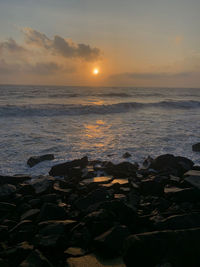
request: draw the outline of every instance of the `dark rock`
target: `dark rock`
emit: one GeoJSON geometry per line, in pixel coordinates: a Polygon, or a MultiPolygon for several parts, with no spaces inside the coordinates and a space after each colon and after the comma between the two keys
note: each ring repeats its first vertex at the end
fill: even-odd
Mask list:
{"type": "Polygon", "coordinates": [[[192,145],[192,150],[195,152],[200,152],[200,143],[197,143],[192,145]]]}
{"type": "Polygon", "coordinates": [[[0,202],[0,216],[1,218],[6,215],[13,211],[16,207],[16,205],[14,204],[9,203],[5,202],[0,202]]]}
{"type": "Polygon", "coordinates": [[[106,189],[102,188],[100,188],[98,189],[93,191],[86,196],[87,197],[80,198],[76,201],[75,201],[74,205],[77,209],[81,210],[85,210],[86,209],[91,205],[108,200],[110,197],[106,189]]]}
{"type": "Polygon", "coordinates": [[[0,225],[0,240],[1,242],[7,239],[8,237],[8,227],[4,225],[0,225]]]}
{"type": "Polygon", "coordinates": [[[20,184],[20,187],[17,192],[20,194],[25,195],[33,195],[35,192],[35,190],[33,186],[29,184],[20,184]]]}
{"type": "Polygon", "coordinates": [[[35,198],[30,200],[29,199],[28,203],[32,208],[36,208],[40,207],[41,203],[41,200],[39,198],[35,198]]]}
{"type": "Polygon", "coordinates": [[[129,152],[125,152],[122,157],[124,158],[128,158],[132,156],[129,152]]]}
{"type": "Polygon", "coordinates": [[[34,220],[39,213],[40,213],[40,209],[31,209],[26,212],[21,216],[21,220],[34,220]]]}
{"type": "Polygon", "coordinates": [[[194,228],[199,227],[200,223],[200,213],[190,213],[188,214],[174,215],[154,223],[154,226],[156,230],[172,230],[181,229],[194,228]]]}
{"type": "Polygon", "coordinates": [[[16,187],[16,186],[9,184],[3,184],[5,185],[0,186],[0,199],[8,199],[6,198],[10,197],[15,194],[17,190],[16,187]]]}
{"type": "Polygon", "coordinates": [[[54,181],[55,183],[55,178],[54,178],[50,176],[40,176],[36,178],[29,183],[33,186],[34,190],[35,188],[35,193],[37,194],[48,193],[51,188],[52,188],[53,184],[54,181]]]}
{"type": "Polygon", "coordinates": [[[134,235],[130,236],[125,243],[124,261],[127,267],[138,266],[145,266],[152,267],[169,262],[172,266],[191,267],[197,267],[200,263],[200,258],[199,260],[200,250],[199,242],[200,234],[200,228],[195,228],[193,229],[180,230],[172,231],[168,230],[168,231],[153,232],[134,235]]]}
{"type": "Polygon", "coordinates": [[[57,183],[54,183],[53,188],[53,190],[57,193],[64,195],[69,194],[71,191],[71,189],[67,188],[69,189],[63,188],[61,187],[59,182],[55,182],[57,183]]]}
{"type": "Polygon", "coordinates": [[[69,237],[69,234],[71,230],[77,223],[76,221],[70,220],[54,220],[52,221],[45,221],[38,224],[39,231],[35,238],[35,245],[36,243],[39,247],[46,248],[57,248],[55,249],[65,248],[67,245],[69,237]]]}
{"type": "Polygon", "coordinates": [[[52,154],[45,154],[47,155],[38,156],[30,157],[27,162],[27,166],[28,164],[31,168],[32,167],[41,162],[44,161],[54,160],[54,155],[52,154]]]}
{"type": "Polygon", "coordinates": [[[10,237],[13,241],[18,242],[26,241],[30,240],[34,237],[36,229],[36,227],[32,222],[31,220],[24,220],[19,223],[9,231],[10,235],[10,237]]]}
{"type": "Polygon", "coordinates": [[[67,214],[66,213],[65,209],[55,204],[49,203],[44,203],[41,209],[40,213],[38,217],[38,221],[55,220],[62,220],[66,219],[67,214]]]}
{"type": "Polygon", "coordinates": [[[137,225],[138,221],[138,219],[136,211],[131,207],[130,207],[123,202],[122,202],[118,200],[111,200],[113,201],[108,201],[101,204],[100,207],[101,208],[111,212],[116,216],[116,221],[123,225],[125,225],[129,227],[130,229],[134,231],[137,225]]]}
{"type": "Polygon", "coordinates": [[[88,255],[87,255],[79,257],[71,257],[67,259],[66,263],[68,267],[81,267],[85,266],[90,267],[103,267],[107,266],[118,267],[125,267],[125,266],[121,258],[107,259],[103,259],[98,256],[97,256],[94,254],[90,254],[88,255]]]}
{"type": "Polygon", "coordinates": [[[92,237],[89,230],[84,222],[82,222],[77,225],[71,230],[71,236],[69,245],[74,247],[79,247],[84,249],[87,250],[90,248],[91,240],[92,242],[92,237]]]}
{"type": "Polygon", "coordinates": [[[12,267],[19,266],[20,263],[30,254],[33,249],[33,245],[31,245],[27,242],[23,242],[17,245],[7,249],[1,253],[0,252],[0,257],[4,258],[2,259],[7,259],[9,263],[9,266],[12,267]]]}
{"type": "Polygon", "coordinates": [[[99,236],[95,238],[95,244],[99,252],[104,255],[110,257],[117,255],[120,255],[122,252],[123,244],[125,239],[130,235],[129,231],[127,227],[122,225],[118,225],[110,229],[106,232],[99,236]]]}
{"type": "Polygon", "coordinates": [[[142,195],[146,195],[161,196],[164,194],[164,187],[162,183],[157,182],[154,180],[149,179],[144,181],[143,181],[140,186],[140,191],[142,195]]]}
{"type": "Polygon", "coordinates": [[[158,171],[166,171],[173,175],[182,176],[185,172],[193,168],[194,163],[190,160],[184,157],[176,157],[170,154],[166,154],[162,155],[153,160],[153,161],[149,167],[158,171]]]}
{"type": "Polygon", "coordinates": [[[55,176],[73,176],[80,175],[82,174],[80,170],[86,167],[88,163],[88,158],[86,157],[81,158],[83,159],[79,159],[64,163],[60,164],[58,164],[52,167],[49,173],[50,175],[55,176]],[[80,167],[77,169],[75,168],[80,167]]]}
{"type": "Polygon", "coordinates": [[[86,251],[81,248],[77,247],[70,247],[64,251],[65,255],[72,257],[77,257],[84,256],[86,253],[86,251]]]}
{"type": "Polygon", "coordinates": [[[10,184],[17,185],[26,181],[30,180],[31,178],[32,177],[23,175],[9,176],[1,176],[0,174],[0,184],[10,184]]]}
{"type": "Polygon", "coordinates": [[[139,167],[135,164],[132,164],[128,162],[124,162],[117,164],[116,165],[110,162],[108,162],[105,166],[105,170],[108,174],[113,176],[117,178],[121,178],[134,177],[136,176],[136,171],[138,168],[139,167]]]}
{"type": "Polygon", "coordinates": [[[53,266],[49,261],[40,251],[36,249],[37,250],[32,251],[29,255],[19,266],[22,267],[53,267],[53,266]]]}
{"type": "Polygon", "coordinates": [[[178,188],[174,187],[172,188],[167,188],[167,191],[165,188],[165,196],[169,199],[173,201],[178,203],[181,202],[196,202],[200,201],[200,191],[198,189],[194,188],[178,188]]]}
{"type": "Polygon", "coordinates": [[[92,212],[83,218],[82,220],[85,224],[89,230],[93,238],[101,234],[106,231],[113,226],[116,219],[116,215],[111,211],[103,209],[100,209],[100,210],[92,212]]]}
{"type": "Polygon", "coordinates": [[[82,185],[86,185],[94,183],[97,184],[103,184],[110,183],[112,181],[112,177],[104,176],[100,176],[102,177],[95,177],[82,180],[80,184],[82,185]]]}
{"type": "Polygon", "coordinates": [[[46,194],[41,196],[41,201],[51,203],[56,203],[57,201],[59,196],[57,194],[53,193],[49,194],[46,194]]]}

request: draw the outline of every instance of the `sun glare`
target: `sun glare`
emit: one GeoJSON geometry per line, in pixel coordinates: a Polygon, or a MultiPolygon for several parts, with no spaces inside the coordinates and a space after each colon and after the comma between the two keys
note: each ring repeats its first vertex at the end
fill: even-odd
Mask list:
{"type": "Polygon", "coordinates": [[[99,69],[98,68],[94,68],[93,71],[93,72],[94,75],[98,75],[99,73],[99,69]]]}

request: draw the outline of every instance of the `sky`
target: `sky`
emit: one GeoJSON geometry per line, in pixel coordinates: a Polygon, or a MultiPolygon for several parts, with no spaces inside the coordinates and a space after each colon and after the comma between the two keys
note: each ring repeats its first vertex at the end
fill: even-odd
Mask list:
{"type": "Polygon", "coordinates": [[[0,84],[40,84],[63,85],[98,86],[129,86],[172,87],[195,87],[200,88],[200,22],[199,18],[200,6],[200,0],[98,0],[0,0],[0,84]],[[98,76],[93,74],[94,67],[99,70],[98,76]]]}

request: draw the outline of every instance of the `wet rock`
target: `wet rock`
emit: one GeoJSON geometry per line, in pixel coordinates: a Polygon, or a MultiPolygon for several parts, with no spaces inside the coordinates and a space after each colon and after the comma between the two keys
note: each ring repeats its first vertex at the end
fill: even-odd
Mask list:
{"type": "Polygon", "coordinates": [[[92,242],[92,237],[89,230],[86,226],[84,222],[81,222],[72,229],[71,232],[70,242],[69,245],[74,247],[79,247],[84,249],[87,250],[90,248],[91,240],[92,242]]]}
{"type": "Polygon", "coordinates": [[[56,182],[55,184],[54,182],[53,189],[55,192],[60,194],[63,195],[69,194],[71,191],[71,189],[62,188],[59,182],[56,182]]]}
{"type": "Polygon", "coordinates": [[[130,158],[132,156],[129,152],[125,152],[122,157],[125,158],[130,158]]]}
{"type": "Polygon", "coordinates": [[[33,195],[35,194],[35,190],[33,186],[29,184],[20,184],[20,187],[17,192],[20,194],[25,195],[33,195]]]}
{"type": "Polygon", "coordinates": [[[185,181],[190,185],[194,186],[195,188],[200,189],[200,171],[196,170],[191,170],[187,172],[183,175],[185,176],[184,181],[185,181]]]}
{"type": "Polygon", "coordinates": [[[144,160],[143,165],[142,167],[146,169],[147,168],[149,168],[153,161],[153,160],[154,159],[149,156],[144,160]]]}
{"type": "Polygon", "coordinates": [[[95,244],[99,252],[104,255],[108,257],[119,255],[122,253],[123,244],[125,239],[130,235],[129,231],[127,227],[122,225],[117,225],[119,226],[114,226],[114,227],[110,229],[106,232],[99,236],[95,238],[95,244]]]}
{"type": "Polygon", "coordinates": [[[140,191],[142,195],[147,195],[158,196],[162,196],[164,193],[164,187],[162,183],[158,182],[157,182],[154,180],[149,179],[144,181],[143,181],[140,186],[140,191]]]}
{"type": "Polygon", "coordinates": [[[200,143],[197,143],[192,145],[192,150],[195,152],[200,152],[200,143]]]}
{"type": "Polygon", "coordinates": [[[55,176],[75,176],[79,175],[80,176],[82,174],[81,169],[85,168],[88,164],[88,158],[86,157],[81,158],[83,159],[79,159],[64,163],[60,164],[58,164],[52,167],[49,173],[50,175],[55,176]]]}
{"type": "Polygon", "coordinates": [[[56,220],[62,220],[66,219],[67,215],[65,209],[55,204],[51,203],[44,203],[41,209],[40,213],[38,217],[38,221],[56,220]]]}
{"type": "Polygon", "coordinates": [[[44,161],[54,160],[54,155],[52,154],[44,154],[46,155],[38,156],[34,156],[29,158],[27,162],[27,166],[28,164],[31,168],[32,167],[41,162],[44,161]]]}
{"type": "Polygon", "coordinates": [[[195,267],[199,265],[200,261],[199,257],[200,251],[199,243],[200,233],[200,228],[190,229],[182,230],[153,232],[134,235],[130,236],[125,243],[124,261],[127,267],[138,266],[145,266],[154,267],[160,264],[169,263],[173,266],[189,267],[187,266],[195,267]]]}
{"type": "Polygon", "coordinates": [[[20,242],[30,240],[34,237],[36,229],[36,227],[32,222],[31,220],[25,220],[20,222],[9,231],[10,235],[10,238],[15,242],[20,242]]]}
{"type": "Polygon", "coordinates": [[[0,225],[0,240],[1,242],[7,239],[8,237],[8,227],[4,225],[0,225]]]}
{"type": "Polygon", "coordinates": [[[166,171],[173,175],[182,176],[185,172],[193,168],[194,163],[190,160],[184,157],[176,157],[170,154],[166,154],[162,155],[153,160],[153,161],[149,167],[158,171],[166,171]]]}
{"type": "Polygon", "coordinates": [[[36,249],[37,250],[32,251],[29,255],[19,266],[22,267],[53,267],[53,266],[49,261],[40,251],[36,249]]]}
{"type": "Polygon", "coordinates": [[[16,206],[17,205],[6,202],[0,202],[0,216],[1,218],[6,215],[13,211],[16,207],[16,206]]]}

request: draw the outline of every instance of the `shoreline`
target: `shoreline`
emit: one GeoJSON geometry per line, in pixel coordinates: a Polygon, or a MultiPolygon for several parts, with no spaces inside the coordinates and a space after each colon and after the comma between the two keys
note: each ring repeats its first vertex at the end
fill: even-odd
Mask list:
{"type": "Polygon", "coordinates": [[[55,165],[50,169],[48,176],[38,176],[33,178],[29,176],[0,176],[0,265],[5,266],[73,266],[77,267],[84,266],[108,266],[150,266],[154,267],[158,265],[171,264],[170,266],[196,266],[200,261],[200,249],[198,245],[200,234],[200,166],[195,166],[192,161],[184,157],[176,157],[170,154],[165,154],[154,159],[148,158],[142,168],[127,161],[116,164],[107,161],[88,161],[87,157],[55,165]]]}

